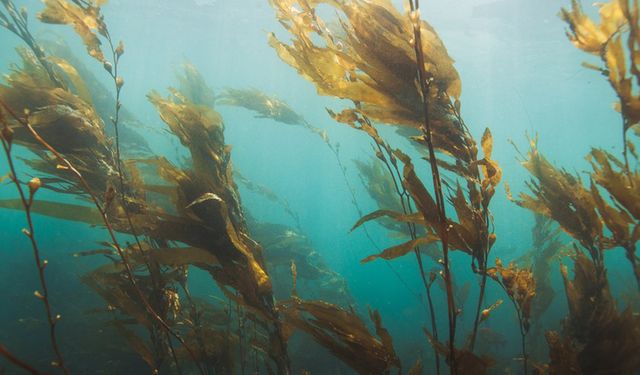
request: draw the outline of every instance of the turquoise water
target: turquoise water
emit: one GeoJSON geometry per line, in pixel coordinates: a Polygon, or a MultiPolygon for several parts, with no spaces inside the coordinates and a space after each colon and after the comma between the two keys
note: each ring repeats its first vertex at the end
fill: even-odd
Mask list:
{"type": "MultiPolygon", "coordinates": [[[[150,1],[112,0],[102,8],[113,39],[125,41],[126,51],[120,63],[120,73],[125,79],[121,102],[143,125],[134,127],[153,153],[177,162],[189,154],[174,137],[167,136],[167,128],[145,96],[153,89],[166,94],[165,88],[176,84],[175,74],[186,61],[196,66],[216,94],[227,88],[255,88],[282,100],[314,126],[327,132],[329,139],[340,144],[340,159],[346,169],[344,176],[334,154],[321,139],[301,126],[289,126],[267,118],[259,118],[245,108],[216,105],[225,123],[225,142],[232,146],[231,157],[235,169],[252,182],[264,186],[283,199],[299,217],[299,224],[278,204],[238,183],[243,209],[254,222],[280,224],[305,236],[307,244],[347,285],[346,293],[332,302],[350,304],[368,324],[367,308],[378,309],[391,335],[406,372],[419,357],[425,362],[424,373],[433,373],[433,352],[421,328],[430,326],[423,289],[414,256],[360,264],[360,259],[399,242],[377,223],[366,224],[371,240],[363,230],[349,231],[360,215],[353,204],[346,176],[363,214],[379,208],[361,181],[354,160],[368,161],[373,154],[369,137],[331,119],[324,108],[340,109],[350,103],[318,95],[314,86],[281,61],[267,42],[267,32],[273,31],[285,41],[289,38],[277,21],[267,0],[230,1],[220,0],[150,1]]],[[[616,98],[603,76],[580,65],[591,58],[574,48],[565,36],[566,25],[558,16],[561,7],[569,3],[553,1],[432,0],[422,4],[422,16],[437,29],[462,79],[462,113],[475,139],[480,139],[485,128],[490,126],[494,141],[494,157],[503,169],[503,178],[515,194],[524,191],[528,172],[521,165],[510,139],[522,150],[528,150],[526,134],[539,136],[538,148],[555,164],[582,175],[589,166],[584,157],[594,145],[620,155],[619,116],[611,107],[616,98]]],[[[73,373],[146,373],[148,368],[95,310],[103,308],[105,302],[80,280],[81,276],[106,261],[100,257],[72,257],[73,253],[98,248],[97,242],[109,240],[103,227],[35,215],[34,222],[43,257],[49,260],[46,275],[55,311],[63,315],[57,334],[69,366],[73,373]]],[[[0,248],[0,343],[37,368],[49,371],[52,358],[42,304],[32,294],[39,286],[30,245],[20,230],[26,225],[23,211],[0,209],[2,244],[0,248]]],[[[509,201],[501,183],[491,204],[497,240],[490,259],[516,260],[532,247],[533,214],[509,201]]],[[[483,325],[504,336],[503,343],[479,348],[497,358],[493,373],[521,372],[518,324],[513,307],[499,288],[489,282],[484,306],[502,298],[506,301],[483,325]]],[[[69,27],[42,24],[33,16],[44,7],[39,1],[15,1],[29,10],[31,32],[41,40],[63,40],[77,57],[108,89],[113,86],[99,63],[87,56],[80,40],[69,27]]],[[[304,337],[296,337],[289,345],[294,374],[306,368],[314,374],[353,373],[341,361],[304,337]]],[[[471,285],[457,325],[460,346],[472,329],[479,279],[469,271],[469,256],[454,251],[451,259],[456,286],[471,285]]],[[[606,253],[610,279],[621,306],[626,306],[623,295],[635,282],[621,249],[606,253]]],[[[545,329],[557,329],[568,311],[557,261],[552,266],[551,280],[557,294],[541,320],[545,329]]],[[[387,141],[411,155],[424,181],[429,181],[429,168],[407,139],[382,125],[378,128],[387,141]]],[[[20,39],[0,28],[0,71],[8,74],[11,64],[20,62],[13,48],[22,45],[20,39]]],[[[195,270],[189,275],[192,292],[204,299],[221,295],[206,273],[195,270]]],[[[441,337],[446,337],[446,298],[442,289],[434,285],[433,294],[441,337]]],[[[26,180],[38,174],[18,159],[35,157],[19,145],[13,152],[21,178],[26,180]]],[[[0,187],[1,199],[17,199],[15,185],[4,181],[0,187]]],[[[43,189],[37,199],[70,202],[74,199],[43,189]]],[[[317,285],[301,281],[299,294],[312,296],[317,285]]],[[[291,279],[286,266],[273,272],[288,287],[291,279]]],[[[20,371],[0,358],[0,366],[8,375],[20,371]]],[[[535,361],[546,362],[545,350],[536,352],[535,361]]],[[[439,269],[436,263],[425,258],[426,270],[439,269]]],[[[275,297],[285,299],[286,288],[278,289],[275,297]]],[[[3,157],[0,174],[9,171],[3,157]]],[[[571,243],[570,237],[561,234],[562,243],[571,243]]],[[[250,223],[249,232],[260,230],[250,223]]]]}

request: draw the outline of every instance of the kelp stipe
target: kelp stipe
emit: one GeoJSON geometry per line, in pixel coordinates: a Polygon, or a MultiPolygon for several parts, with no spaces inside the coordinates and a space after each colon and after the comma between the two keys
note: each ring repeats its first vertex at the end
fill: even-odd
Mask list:
{"type": "Polygon", "coordinates": [[[9,351],[4,345],[0,344],[0,355],[7,359],[11,363],[29,373],[32,375],[40,375],[41,373],[30,364],[22,360],[9,351]]]}
{"type": "MultiPolygon", "coordinates": [[[[0,125],[2,128],[0,135],[0,141],[2,145],[10,171],[8,177],[15,186],[19,196],[25,215],[28,227],[27,230],[23,228],[22,233],[29,239],[34,257],[34,261],[37,269],[39,282],[42,293],[39,289],[34,292],[35,297],[42,301],[45,311],[49,328],[49,339],[56,359],[50,362],[52,366],[60,368],[65,375],[70,373],[65,362],[60,349],[56,332],[57,323],[63,318],[58,314],[54,314],[50,299],[50,292],[45,275],[45,270],[48,264],[48,260],[42,258],[39,245],[36,239],[36,233],[34,224],[32,218],[32,206],[34,202],[35,195],[42,185],[41,179],[34,177],[26,184],[28,188],[28,193],[25,193],[23,183],[19,180],[13,159],[12,150],[14,135],[5,118],[4,113],[5,109],[0,106],[0,125]]],[[[7,357],[13,362],[16,357],[7,357]]],[[[28,113],[24,114],[28,119],[28,113]]],[[[8,351],[2,350],[8,355],[8,351]]]]}
{"type": "MultiPolygon", "coordinates": [[[[37,16],[42,22],[56,24],[72,24],[76,32],[82,39],[90,56],[99,61],[112,80],[115,92],[115,102],[113,115],[108,118],[114,127],[115,155],[115,164],[119,184],[117,190],[121,207],[128,224],[130,234],[134,237],[137,247],[137,251],[145,257],[138,232],[131,218],[130,206],[134,201],[128,199],[129,192],[125,190],[130,188],[130,184],[125,184],[124,170],[122,164],[119,129],[121,108],[121,91],[124,85],[124,79],[119,74],[120,60],[125,51],[123,42],[114,43],[104,18],[101,14],[100,2],[72,0],[73,4],[62,1],[45,1],[46,8],[37,16]],[[102,49],[99,36],[106,40],[111,54],[111,61],[107,59],[102,49]]],[[[157,300],[168,291],[162,290],[160,265],[154,263],[149,259],[145,259],[145,265],[152,281],[153,288],[152,299],[157,300]]],[[[167,344],[175,364],[180,372],[178,361],[169,333],[165,332],[167,344]]],[[[160,308],[156,302],[154,309],[160,308]]],[[[107,189],[113,189],[110,185],[107,189]]]]}

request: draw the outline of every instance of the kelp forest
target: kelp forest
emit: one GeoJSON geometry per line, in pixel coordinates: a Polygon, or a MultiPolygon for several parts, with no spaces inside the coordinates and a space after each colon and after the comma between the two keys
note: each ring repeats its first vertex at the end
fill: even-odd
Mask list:
{"type": "MultiPolygon", "coordinates": [[[[554,2],[548,41],[500,50],[491,44],[514,43],[507,34],[491,43],[474,35],[455,13],[474,2],[359,0],[160,1],[52,0],[0,0],[0,138],[3,153],[0,168],[0,374],[492,374],[640,374],[640,161],[640,1],[612,0],[592,5],[577,0],[554,2]],[[521,66],[501,72],[487,64],[534,47],[539,49],[514,60],[521,66]],[[550,69],[534,60],[546,48],[576,59],[558,58],[550,69]],[[163,38],[194,30],[221,44],[163,38]],[[571,101],[566,113],[590,112],[588,117],[543,110],[550,103],[571,101]],[[193,25],[210,15],[217,20],[210,31],[193,25]],[[544,78],[563,67],[570,73],[566,81],[544,78]],[[524,86],[511,71],[537,72],[524,86]],[[513,116],[479,116],[490,106],[513,116]],[[518,87],[506,95],[494,80],[518,87]],[[154,58],[168,50],[177,51],[178,58],[154,58]],[[221,32],[226,27],[247,32],[221,32]]],[[[500,6],[536,16],[537,1],[519,10],[519,1],[478,1],[471,18],[491,32],[500,6]]],[[[529,24],[512,21],[514,33],[529,24]]]]}

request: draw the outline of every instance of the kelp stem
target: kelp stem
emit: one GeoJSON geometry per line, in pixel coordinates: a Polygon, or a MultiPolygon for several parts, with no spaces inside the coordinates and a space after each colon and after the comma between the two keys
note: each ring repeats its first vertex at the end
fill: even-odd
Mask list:
{"type": "MultiPolygon", "coordinates": [[[[29,238],[31,245],[35,263],[37,268],[40,285],[42,292],[36,291],[36,297],[40,299],[43,303],[45,308],[49,330],[50,342],[56,358],[54,365],[60,368],[64,374],[71,374],[66,366],[57,341],[56,332],[57,323],[60,319],[60,315],[54,316],[49,299],[49,291],[45,275],[45,269],[47,265],[47,261],[41,258],[40,250],[35,235],[35,228],[33,222],[31,209],[33,202],[33,198],[39,186],[35,187],[29,186],[29,197],[27,197],[17,175],[11,152],[11,140],[4,137],[0,137],[1,142],[7,159],[11,174],[10,179],[14,184],[19,194],[20,200],[24,209],[28,226],[28,230],[23,230],[23,233],[29,238]]],[[[0,122],[7,131],[9,129],[0,108],[0,122]]]]}
{"type": "Polygon", "coordinates": [[[204,375],[204,371],[199,365],[194,352],[186,343],[184,339],[167,324],[153,308],[150,304],[147,298],[137,284],[134,273],[126,255],[122,249],[117,239],[113,228],[105,210],[96,195],[82,175],[77,169],[52,146],[41,137],[28,121],[17,116],[9,106],[5,102],[0,100],[0,104],[20,125],[24,127],[31,136],[46,149],[53,154],[56,159],[62,166],[73,174],[81,184],[99,212],[115,248],[124,265],[127,276],[131,284],[144,306],[148,313],[182,345],[194,361],[200,373],[204,375]]]}
{"type": "Polygon", "coordinates": [[[480,288],[477,306],[474,322],[473,330],[470,342],[470,351],[473,352],[477,335],[477,333],[480,321],[480,317],[486,288],[486,282],[487,278],[486,269],[486,260],[483,269],[481,279],[480,288]]]}
{"type": "Polygon", "coordinates": [[[20,368],[33,375],[40,375],[41,373],[33,367],[27,363],[20,359],[14,355],[4,346],[0,343],[0,354],[16,366],[20,368]]]}
{"type": "MultiPolygon", "coordinates": [[[[446,287],[449,328],[449,359],[450,373],[456,374],[455,346],[456,312],[452,283],[452,276],[450,271],[448,234],[449,226],[447,219],[441,180],[433,143],[430,124],[428,99],[429,95],[429,90],[424,64],[424,58],[422,48],[420,21],[417,19],[412,21],[414,34],[414,48],[416,55],[417,69],[423,101],[423,110],[424,120],[422,128],[428,148],[429,154],[429,158],[440,225],[439,235],[442,243],[443,257],[444,279],[446,287]]],[[[418,15],[419,5],[419,0],[410,1],[412,15],[418,15]]]]}
{"type": "MultiPolygon", "coordinates": [[[[400,199],[402,210],[405,215],[412,211],[410,198],[404,186],[396,180],[401,180],[401,176],[400,172],[395,164],[393,169],[389,164],[388,159],[392,154],[390,147],[386,144],[381,145],[377,139],[373,138],[380,153],[384,150],[388,156],[382,159],[390,175],[397,193],[400,199]]],[[[430,284],[427,280],[422,260],[420,247],[418,245],[414,250],[420,274],[425,290],[427,297],[431,326],[434,338],[438,341],[438,333],[433,302],[431,297],[430,284]]],[[[440,375],[440,358],[437,349],[434,347],[436,373],[440,375]]],[[[413,241],[417,238],[415,225],[411,223],[406,223],[413,241]]]]}

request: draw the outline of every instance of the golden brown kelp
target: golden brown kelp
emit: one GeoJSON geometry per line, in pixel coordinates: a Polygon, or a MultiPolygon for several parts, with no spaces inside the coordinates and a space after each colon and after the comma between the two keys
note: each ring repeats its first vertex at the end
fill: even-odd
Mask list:
{"type": "Polygon", "coordinates": [[[603,268],[603,227],[594,201],[590,192],[577,177],[564,170],[559,169],[552,165],[542,154],[538,152],[536,139],[531,139],[530,144],[530,150],[522,164],[536,178],[526,182],[533,195],[521,193],[516,203],[521,206],[541,215],[551,218],[559,224],[561,228],[580,243],[589,253],[594,262],[598,267],[603,268]]]}
{"type": "MultiPolygon", "coordinates": [[[[92,189],[104,192],[109,180],[115,178],[115,162],[103,129],[102,121],[96,114],[92,106],[68,90],[57,86],[31,53],[24,49],[17,49],[22,59],[22,67],[14,67],[12,73],[6,77],[6,84],[0,85],[0,97],[5,104],[24,119],[27,110],[31,126],[57,150],[80,170],[92,189]]],[[[44,152],[38,151],[44,162],[32,162],[34,168],[42,171],[53,178],[53,180],[44,180],[48,185],[63,184],[65,189],[74,194],[82,191],[76,180],[69,176],[67,171],[56,169],[50,155],[44,152]]],[[[33,150],[40,150],[40,146],[19,123],[10,118],[9,125],[15,132],[15,141],[33,150]]]]}
{"type": "Polygon", "coordinates": [[[215,106],[216,98],[214,91],[206,84],[206,81],[202,75],[196,67],[190,63],[186,62],[180,65],[180,69],[175,73],[178,83],[177,90],[194,103],[201,105],[208,106],[212,108],[215,106]]]}
{"type": "Polygon", "coordinates": [[[49,327],[49,339],[56,358],[51,364],[61,369],[64,374],[70,374],[62,355],[58,342],[56,332],[56,328],[61,316],[53,313],[50,298],[50,294],[45,274],[45,270],[48,264],[48,260],[42,258],[39,245],[36,239],[35,225],[33,224],[31,206],[32,207],[36,193],[42,185],[41,179],[34,177],[26,184],[28,188],[28,194],[26,194],[17,174],[13,159],[12,150],[14,136],[13,131],[9,127],[5,119],[4,113],[4,109],[0,108],[0,125],[2,128],[0,135],[0,140],[10,169],[9,178],[15,186],[18,192],[22,206],[24,210],[28,228],[22,230],[23,234],[29,239],[31,246],[38,275],[41,291],[37,289],[34,293],[35,297],[42,301],[44,306],[49,327]]]}
{"type": "Polygon", "coordinates": [[[307,299],[320,300],[333,303],[342,306],[347,306],[353,303],[346,281],[342,276],[328,267],[324,258],[312,245],[307,237],[291,228],[283,225],[257,222],[249,219],[248,224],[252,237],[264,247],[264,257],[273,280],[274,291],[278,299],[287,299],[290,295],[290,288],[289,275],[292,261],[296,266],[297,277],[301,282],[300,294],[307,299]]]}
{"type": "Polygon", "coordinates": [[[207,265],[206,269],[223,288],[230,287],[239,292],[242,304],[259,313],[272,324],[270,354],[278,366],[280,373],[288,372],[285,343],[281,337],[277,314],[272,301],[271,281],[266,272],[261,248],[249,237],[236,186],[233,180],[233,169],[230,162],[230,148],[224,144],[224,125],[219,114],[209,107],[193,103],[183,94],[172,89],[173,95],[166,99],[153,92],[148,98],[157,108],[161,117],[190,153],[193,169],[163,175],[176,185],[176,209],[180,216],[161,224],[154,232],[156,236],[175,237],[166,239],[181,241],[214,253],[220,265],[207,265]],[[182,233],[174,227],[173,219],[181,223],[182,233]]]}
{"type": "MultiPolygon", "coordinates": [[[[54,55],[56,62],[60,57],[70,66],[76,70],[79,78],[74,81],[81,81],[88,92],[87,96],[104,123],[110,123],[116,103],[115,97],[105,85],[99,80],[97,75],[77,56],[73,53],[67,43],[61,39],[39,41],[51,59],[54,55]]],[[[148,141],[138,130],[153,131],[154,129],[143,123],[138,119],[135,113],[128,109],[126,103],[121,103],[119,123],[119,136],[122,147],[123,157],[142,157],[151,154],[148,141]]],[[[115,130],[113,126],[106,126],[104,130],[108,137],[115,137],[115,130]]]]}
{"type": "Polygon", "coordinates": [[[616,307],[616,303],[610,292],[606,274],[602,272],[579,251],[574,258],[574,278],[570,281],[567,268],[563,266],[562,271],[569,308],[569,315],[564,323],[563,336],[556,332],[549,332],[546,337],[550,347],[550,358],[549,369],[551,374],[607,373],[635,374],[640,368],[640,358],[636,355],[640,350],[640,317],[629,309],[619,312],[616,307]]]}
{"type": "MultiPolygon", "coordinates": [[[[297,113],[285,102],[256,89],[235,89],[227,88],[217,98],[219,104],[236,106],[244,108],[256,113],[258,118],[268,118],[281,123],[297,126],[301,126],[318,136],[319,136],[335,157],[348,190],[351,196],[351,202],[361,218],[364,214],[358,202],[355,191],[348,176],[346,167],[343,163],[340,154],[340,143],[336,142],[332,143],[328,135],[326,130],[315,127],[305,120],[303,116],[297,113]]],[[[369,232],[366,226],[364,226],[365,235],[373,246],[379,250],[379,248],[369,232]]],[[[297,216],[289,208],[285,206],[286,212],[298,222],[297,216]]],[[[388,265],[394,273],[396,272],[388,265]]]]}
{"type": "Polygon", "coordinates": [[[546,312],[555,297],[556,292],[553,287],[551,279],[552,266],[566,248],[559,238],[561,230],[550,218],[537,214],[535,216],[535,224],[532,230],[532,249],[516,260],[516,264],[530,266],[535,282],[536,295],[532,302],[530,317],[532,332],[528,337],[528,341],[529,351],[533,353],[530,357],[539,358],[537,354],[548,350],[544,342],[543,327],[540,320],[541,316],[546,312]]]}
{"type": "Polygon", "coordinates": [[[569,26],[568,37],[577,48],[599,57],[602,65],[597,66],[588,63],[584,65],[596,70],[605,75],[618,97],[617,109],[621,112],[624,165],[624,169],[629,172],[630,168],[628,157],[629,145],[627,139],[627,130],[640,124],[640,97],[637,93],[640,85],[640,61],[634,57],[640,52],[640,14],[637,1],[623,0],[613,0],[599,4],[600,23],[595,22],[585,14],[578,1],[572,0],[572,9],[562,9],[561,17],[569,26]]]}
{"type": "Polygon", "coordinates": [[[468,375],[477,374],[481,375],[488,374],[490,367],[494,366],[494,361],[490,358],[486,356],[479,356],[466,349],[460,349],[454,348],[455,354],[451,356],[450,346],[437,341],[429,332],[425,330],[425,333],[433,346],[446,360],[450,367],[452,367],[452,372],[459,375],[468,375]],[[455,357],[455,362],[451,361],[455,357]]]}
{"type": "Polygon", "coordinates": [[[276,98],[269,96],[262,92],[256,89],[241,89],[227,88],[217,97],[218,104],[242,107],[255,112],[262,118],[269,118],[282,123],[292,125],[303,125],[307,124],[303,117],[294,111],[284,102],[276,98]]]}
{"type": "Polygon", "coordinates": [[[610,237],[605,239],[607,247],[620,247],[625,249],[626,256],[631,265],[639,290],[640,288],[640,261],[636,253],[636,247],[640,237],[640,189],[634,188],[640,185],[640,174],[638,170],[625,170],[622,162],[604,150],[593,149],[588,157],[593,169],[591,188],[592,196],[602,220],[610,233],[610,237]],[[605,200],[598,189],[602,189],[609,193],[610,201],[605,200]]]}
{"type": "Polygon", "coordinates": [[[487,274],[501,286],[515,307],[520,327],[521,341],[523,360],[523,370],[526,375],[528,371],[528,356],[526,348],[526,335],[529,333],[532,304],[533,299],[536,295],[536,284],[533,273],[530,269],[522,269],[512,262],[505,268],[498,257],[495,262],[495,267],[487,269],[487,274]]]}
{"type": "MultiPolygon", "coordinates": [[[[488,252],[494,239],[490,232],[490,218],[488,206],[500,176],[500,170],[491,159],[491,143],[490,132],[483,141],[485,159],[477,159],[477,145],[469,135],[459,113],[460,80],[443,45],[431,27],[414,15],[413,20],[400,14],[388,1],[370,2],[322,1],[307,2],[291,1],[272,1],[280,21],[293,37],[293,44],[286,45],[271,35],[270,42],[284,61],[296,68],[301,75],[315,84],[319,93],[352,100],[356,107],[331,114],[338,121],[367,132],[377,144],[384,148],[384,144],[373,127],[365,124],[370,120],[422,129],[426,115],[431,130],[415,140],[428,146],[430,140],[433,148],[441,154],[435,166],[450,170],[466,180],[469,203],[463,204],[458,198],[457,205],[465,210],[466,226],[474,226],[464,234],[475,235],[477,241],[471,242],[469,247],[476,263],[475,269],[483,275],[488,252]],[[317,4],[327,4],[337,9],[342,16],[337,24],[328,25],[315,14],[317,4]],[[421,40],[411,44],[410,40],[416,40],[416,29],[421,40]]],[[[433,208],[444,205],[444,200],[437,194],[433,208]]],[[[436,215],[433,229],[440,228],[440,221],[436,215]]],[[[436,163],[436,156],[429,156],[430,163],[436,163]]],[[[455,308],[450,308],[450,318],[454,318],[455,308]]],[[[386,156],[391,161],[396,157],[386,156]]]]}
{"type": "Polygon", "coordinates": [[[60,87],[65,84],[54,71],[52,64],[48,59],[45,52],[37,42],[31,33],[28,26],[28,14],[27,10],[24,6],[18,10],[12,0],[1,0],[4,10],[0,9],[0,26],[8,30],[25,42],[48,75],[50,80],[60,87]]]}
{"type": "Polygon", "coordinates": [[[345,310],[335,305],[320,301],[306,301],[295,297],[288,301],[282,302],[278,305],[284,315],[286,331],[290,332],[294,329],[299,329],[314,337],[317,342],[326,348],[357,372],[361,374],[389,374],[392,368],[400,368],[400,362],[393,347],[392,338],[382,324],[378,311],[370,311],[370,317],[374,324],[377,337],[370,333],[365,324],[353,310],[345,310]]]}

